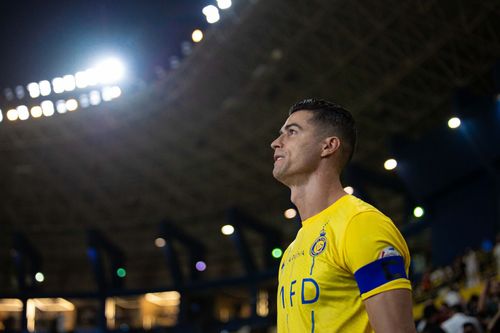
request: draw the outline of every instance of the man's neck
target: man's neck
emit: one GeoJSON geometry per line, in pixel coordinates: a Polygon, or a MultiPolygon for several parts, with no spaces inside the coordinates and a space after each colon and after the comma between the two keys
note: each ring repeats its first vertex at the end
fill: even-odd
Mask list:
{"type": "Polygon", "coordinates": [[[303,221],[317,214],[327,208],[339,199],[346,194],[342,186],[338,177],[326,177],[318,175],[313,175],[304,182],[299,185],[290,186],[291,192],[291,200],[297,208],[303,221]]]}

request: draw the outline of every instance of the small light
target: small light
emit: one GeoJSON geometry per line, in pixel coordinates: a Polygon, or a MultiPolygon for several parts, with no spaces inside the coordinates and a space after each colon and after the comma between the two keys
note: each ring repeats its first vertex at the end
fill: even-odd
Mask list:
{"type": "Polygon", "coordinates": [[[64,79],[60,77],[57,77],[52,80],[52,84],[54,93],[61,93],[65,91],[65,84],[64,79]]]}
{"type": "Polygon", "coordinates": [[[202,272],[206,270],[207,266],[205,262],[203,261],[198,261],[197,263],[196,261],[195,267],[198,271],[202,272]]]}
{"type": "Polygon", "coordinates": [[[100,104],[101,102],[101,96],[99,91],[95,90],[94,90],[89,93],[90,104],[94,106],[100,104]]]}
{"type": "Polygon", "coordinates": [[[88,106],[90,105],[89,96],[87,94],[82,94],[79,99],[81,107],[84,108],[90,107],[88,106]]]}
{"type": "Polygon", "coordinates": [[[221,229],[222,234],[226,235],[230,235],[234,233],[234,228],[233,226],[228,224],[229,225],[224,225],[221,229]]]}
{"type": "Polygon", "coordinates": [[[70,99],[66,101],[66,109],[69,111],[75,111],[78,107],[78,102],[74,99],[70,99]]]}
{"type": "Polygon", "coordinates": [[[219,9],[224,10],[230,8],[232,4],[232,1],[230,0],[217,0],[217,7],[218,5],[219,9]]]}
{"type": "Polygon", "coordinates": [[[3,114],[0,108],[0,122],[4,121],[3,120],[3,114]]]}
{"type": "Polygon", "coordinates": [[[18,111],[15,109],[11,109],[7,111],[7,119],[11,121],[14,121],[18,119],[19,115],[18,116],[18,111]]]}
{"type": "Polygon", "coordinates": [[[42,113],[42,108],[39,106],[35,106],[31,108],[31,114],[33,118],[38,118],[42,116],[43,112],[42,113]]]}
{"type": "Polygon", "coordinates": [[[202,11],[202,12],[206,17],[207,22],[211,24],[215,23],[220,20],[220,16],[218,8],[212,5],[207,5],[209,6],[204,7],[202,11]]]}
{"type": "Polygon", "coordinates": [[[387,170],[392,170],[396,168],[397,166],[397,162],[396,160],[391,158],[391,159],[386,160],[384,164],[384,168],[387,170]]]}
{"type": "Polygon", "coordinates": [[[125,269],[120,267],[120,268],[117,269],[116,273],[118,277],[123,278],[127,275],[125,274],[127,274],[125,269]]]}
{"type": "Polygon", "coordinates": [[[11,88],[5,88],[4,90],[4,94],[6,98],[8,101],[12,101],[14,98],[14,94],[11,88]]]}
{"type": "Polygon", "coordinates": [[[290,208],[286,210],[285,210],[284,214],[285,218],[290,219],[292,219],[296,217],[297,216],[297,212],[294,208],[290,208]]]}
{"type": "Polygon", "coordinates": [[[27,89],[31,98],[36,98],[40,96],[40,88],[38,84],[39,83],[34,82],[27,84],[27,89]]]}
{"type": "Polygon", "coordinates": [[[44,274],[40,272],[37,272],[35,275],[35,280],[40,283],[42,283],[45,279],[44,274]]]}
{"type": "Polygon", "coordinates": [[[413,212],[414,216],[418,218],[422,217],[424,214],[425,213],[423,208],[419,206],[415,207],[415,208],[413,212]]]}
{"type": "Polygon", "coordinates": [[[47,117],[49,117],[53,115],[54,113],[54,106],[53,102],[49,100],[46,100],[41,102],[41,107],[43,111],[43,115],[47,117]]]}
{"type": "Polygon", "coordinates": [[[272,256],[277,259],[281,257],[283,253],[283,251],[279,248],[274,248],[272,251],[272,256]]]}
{"type": "Polygon", "coordinates": [[[454,129],[458,128],[461,124],[461,120],[457,117],[453,117],[449,119],[448,124],[449,128],[454,129]]]}
{"type": "Polygon", "coordinates": [[[18,85],[18,87],[17,85],[15,89],[16,95],[16,96],[18,99],[22,99],[26,96],[25,95],[24,87],[20,85],[18,85]]]}
{"type": "Polygon", "coordinates": [[[23,105],[16,107],[18,115],[18,116],[20,120],[25,120],[29,118],[29,112],[28,108],[24,105],[23,105]]]}
{"type": "Polygon", "coordinates": [[[75,79],[76,87],[80,89],[85,88],[89,85],[88,74],[86,71],[80,71],[75,74],[75,79]]]}
{"type": "Polygon", "coordinates": [[[58,100],[56,103],[56,109],[58,113],[62,114],[66,113],[67,110],[65,101],[63,100],[58,100]]]}
{"type": "Polygon", "coordinates": [[[72,75],[66,75],[63,77],[64,83],[64,90],[69,92],[75,90],[76,86],[75,77],[72,75]]]}
{"type": "Polygon", "coordinates": [[[165,239],[161,237],[159,237],[155,239],[155,246],[159,248],[161,248],[165,247],[166,243],[165,239]]]}
{"type": "Polygon", "coordinates": [[[102,94],[102,100],[106,102],[112,100],[112,92],[111,87],[103,87],[101,92],[102,94]]]}
{"type": "Polygon", "coordinates": [[[351,195],[355,192],[354,191],[353,187],[349,186],[346,186],[344,189],[345,192],[351,195]]]}
{"type": "Polygon", "coordinates": [[[121,88],[118,86],[112,86],[111,89],[110,94],[113,100],[114,99],[120,97],[122,93],[121,88]]]}
{"type": "Polygon", "coordinates": [[[193,42],[197,43],[201,41],[203,38],[203,32],[199,29],[197,29],[192,32],[192,38],[193,42]]]}
{"type": "Polygon", "coordinates": [[[50,95],[51,91],[51,86],[49,81],[45,80],[39,82],[40,93],[42,96],[46,96],[50,95]]]}

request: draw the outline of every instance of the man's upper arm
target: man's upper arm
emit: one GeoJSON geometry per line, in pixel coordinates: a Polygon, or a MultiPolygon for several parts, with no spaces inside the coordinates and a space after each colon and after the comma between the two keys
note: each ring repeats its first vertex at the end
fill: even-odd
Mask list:
{"type": "Polygon", "coordinates": [[[412,314],[412,302],[411,291],[407,289],[395,289],[383,292],[370,297],[364,300],[364,304],[369,318],[370,323],[375,332],[392,333],[412,333],[416,332],[412,314]]]}
{"type": "Polygon", "coordinates": [[[412,307],[411,284],[407,277],[410,259],[408,249],[402,236],[392,222],[382,214],[374,212],[366,212],[360,214],[352,219],[346,231],[344,242],[344,255],[348,269],[352,272],[358,285],[361,297],[364,303],[372,326],[376,332],[403,332],[415,332],[415,328],[412,315],[412,307]]]}

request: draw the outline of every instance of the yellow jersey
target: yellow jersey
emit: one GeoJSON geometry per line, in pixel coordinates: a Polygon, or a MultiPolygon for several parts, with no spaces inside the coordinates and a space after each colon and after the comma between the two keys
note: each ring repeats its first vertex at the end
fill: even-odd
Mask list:
{"type": "Polygon", "coordinates": [[[282,258],[279,270],[279,284],[277,297],[278,333],[303,333],[307,332],[356,333],[374,332],[371,327],[362,301],[369,297],[385,291],[396,289],[411,289],[411,284],[407,277],[410,263],[409,251],[405,241],[391,220],[375,208],[352,195],[345,195],[323,211],[305,220],[294,241],[289,245],[282,258]]]}

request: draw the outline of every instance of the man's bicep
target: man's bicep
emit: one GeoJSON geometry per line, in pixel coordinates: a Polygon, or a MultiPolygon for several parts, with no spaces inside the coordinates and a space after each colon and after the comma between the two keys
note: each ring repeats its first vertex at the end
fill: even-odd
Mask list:
{"type": "Polygon", "coordinates": [[[372,327],[376,333],[382,332],[385,333],[412,333],[416,332],[412,312],[412,302],[411,291],[407,289],[394,289],[374,295],[368,298],[363,301],[372,327]]]}

